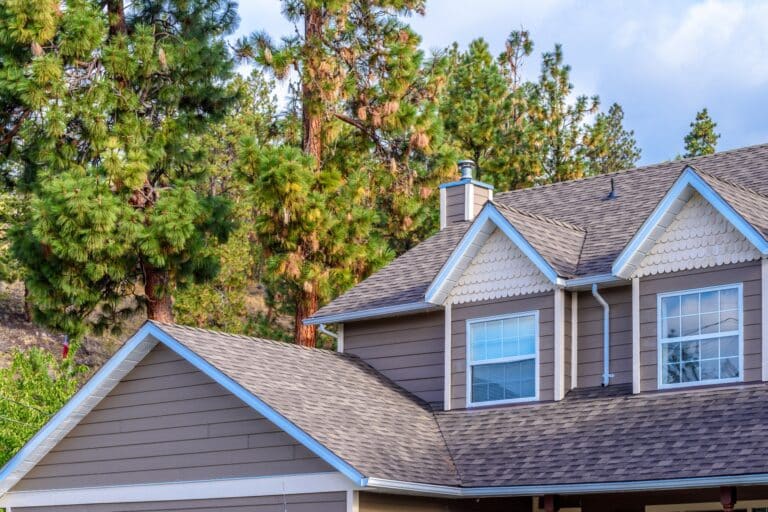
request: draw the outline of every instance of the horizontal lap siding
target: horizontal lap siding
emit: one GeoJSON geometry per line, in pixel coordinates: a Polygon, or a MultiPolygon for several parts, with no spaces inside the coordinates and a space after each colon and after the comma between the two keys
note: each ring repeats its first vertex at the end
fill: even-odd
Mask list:
{"type": "MultiPolygon", "coordinates": [[[[600,386],[602,382],[603,364],[603,309],[590,292],[580,292],[578,299],[578,347],[577,362],[578,370],[577,378],[579,388],[600,386]]],[[[631,307],[631,285],[598,290],[600,294],[610,306],[610,372],[615,376],[609,380],[611,384],[632,383],[632,330],[631,307]]]]}
{"type": "Polygon", "coordinates": [[[761,381],[762,350],[761,345],[761,261],[754,261],[745,263],[713,267],[691,271],[640,278],[641,382],[641,391],[649,391],[658,389],[657,356],[658,333],[657,326],[657,294],[713,286],[743,283],[744,365],[744,381],[761,381]]]}
{"type": "Polygon", "coordinates": [[[18,491],[160,482],[332,471],[331,467],[223,388],[164,346],[159,345],[131,372],[13,489],[18,491]]]}
{"type": "Polygon", "coordinates": [[[19,512],[214,512],[218,511],[235,512],[282,512],[286,510],[293,512],[346,512],[346,493],[328,493],[276,496],[198,500],[186,500],[136,503],[79,505],[48,507],[14,507],[14,511],[19,512]]]}
{"type": "Polygon", "coordinates": [[[384,375],[415,395],[433,405],[442,404],[443,400],[444,368],[444,318],[443,311],[414,315],[370,321],[348,323],[344,325],[344,348],[345,352],[358,356],[384,375]]]}
{"type": "Polygon", "coordinates": [[[452,408],[457,409],[467,407],[466,374],[466,321],[477,318],[532,311],[539,311],[539,369],[540,373],[539,386],[540,400],[553,400],[554,394],[554,293],[549,293],[504,299],[452,305],[452,408]]]}
{"type": "Polygon", "coordinates": [[[446,220],[448,225],[457,222],[465,221],[465,185],[446,188],[446,220]]]}
{"type": "Polygon", "coordinates": [[[570,293],[565,293],[564,297],[564,378],[565,390],[571,390],[571,378],[572,370],[571,366],[572,356],[572,324],[571,320],[572,308],[571,309],[572,299],[570,293]]]}

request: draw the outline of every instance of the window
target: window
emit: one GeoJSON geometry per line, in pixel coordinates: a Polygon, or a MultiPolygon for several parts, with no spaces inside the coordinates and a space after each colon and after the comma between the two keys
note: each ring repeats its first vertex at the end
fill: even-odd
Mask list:
{"type": "Polygon", "coordinates": [[[742,285],[738,284],[718,287],[661,294],[658,299],[659,361],[659,387],[673,387],[700,384],[741,381],[742,374],[742,285]]]}
{"type": "Polygon", "coordinates": [[[467,383],[470,405],[522,401],[536,399],[538,394],[538,367],[537,363],[538,341],[538,312],[529,312],[506,316],[471,320],[467,322],[468,342],[468,368],[467,383]]]}

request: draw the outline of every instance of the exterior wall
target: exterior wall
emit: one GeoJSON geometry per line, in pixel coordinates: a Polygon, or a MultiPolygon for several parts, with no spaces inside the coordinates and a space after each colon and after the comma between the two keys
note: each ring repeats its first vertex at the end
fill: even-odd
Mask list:
{"type": "Polygon", "coordinates": [[[446,224],[449,225],[457,222],[461,222],[465,220],[465,186],[453,186],[446,189],[446,224]]]}
{"type": "Polygon", "coordinates": [[[334,471],[331,467],[227,391],[163,345],[159,345],[132,371],[47,455],[14,487],[13,491],[71,488],[199,480],[334,471]]]}
{"type": "Polygon", "coordinates": [[[457,409],[465,408],[467,404],[466,375],[466,321],[471,319],[538,310],[539,314],[539,400],[554,400],[554,293],[548,293],[491,301],[487,301],[452,305],[451,341],[452,371],[452,408],[457,409]]]}
{"type": "Polygon", "coordinates": [[[572,369],[571,365],[572,359],[572,338],[571,334],[572,320],[571,293],[565,293],[564,316],[564,384],[565,384],[564,388],[567,393],[571,388],[571,381],[572,369]]]}
{"type": "MultiPolygon", "coordinates": [[[[578,388],[601,386],[602,382],[603,364],[603,309],[589,291],[579,292],[578,301],[578,339],[577,344],[578,388]]],[[[610,306],[610,371],[614,375],[609,384],[623,384],[632,382],[632,329],[631,306],[631,285],[600,289],[599,292],[610,306]]]]}
{"type": "Polygon", "coordinates": [[[532,512],[532,499],[528,497],[488,499],[446,499],[374,493],[360,492],[359,497],[359,512],[497,512],[532,512]]]}
{"type": "Polygon", "coordinates": [[[657,294],[661,293],[728,284],[743,283],[744,366],[744,381],[761,381],[761,360],[762,356],[761,341],[761,261],[748,262],[670,274],[663,274],[640,279],[640,339],[641,391],[650,391],[658,389],[657,358],[657,294]]]}
{"type": "Polygon", "coordinates": [[[473,218],[478,215],[487,201],[489,201],[491,192],[489,189],[485,188],[476,185],[473,186],[474,194],[474,205],[473,218]]]}
{"type": "Polygon", "coordinates": [[[356,355],[402,387],[434,406],[443,403],[444,363],[444,315],[442,311],[431,313],[375,320],[348,323],[344,324],[344,334],[345,352],[356,355]]]}
{"type": "Polygon", "coordinates": [[[105,504],[79,505],[44,507],[14,507],[13,511],[22,512],[165,512],[214,512],[218,511],[237,512],[269,512],[282,511],[286,509],[292,512],[346,512],[346,493],[336,493],[266,496],[261,497],[171,501],[105,504]]]}

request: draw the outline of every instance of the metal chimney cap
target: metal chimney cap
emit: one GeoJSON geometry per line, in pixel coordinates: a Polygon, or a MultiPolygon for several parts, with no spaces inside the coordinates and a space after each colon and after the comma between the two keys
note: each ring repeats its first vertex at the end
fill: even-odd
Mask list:
{"type": "Polygon", "coordinates": [[[475,162],[469,159],[458,161],[459,172],[460,171],[462,180],[473,180],[473,173],[476,166],[475,162]]]}

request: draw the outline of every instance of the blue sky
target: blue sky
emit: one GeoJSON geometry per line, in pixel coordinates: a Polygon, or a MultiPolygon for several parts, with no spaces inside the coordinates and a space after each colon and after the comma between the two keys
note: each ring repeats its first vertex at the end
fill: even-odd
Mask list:
{"type": "MultiPolygon", "coordinates": [[[[643,151],[641,163],[652,163],[673,158],[682,151],[682,141],[697,110],[706,106],[717,123],[721,138],[717,149],[729,149],[768,141],[768,0],[634,1],[602,0],[428,0],[426,17],[411,18],[410,23],[422,36],[425,49],[446,47],[456,40],[463,46],[476,37],[486,38],[495,53],[500,52],[508,32],[523,27],[530,31],[535,44],[535,59],[530,59],[526,72],[533,78],[538,71],[539,54],[559,42],[564,48],[566,62],[572,66],[572,80],[578,94],[599,94],[604,107],[618,101],[626,111],[625,125],[633,130],[643,151]]],[[[292,29],[280,15],[280,0],[240,0],[241,34],[264,28],[276,37],[292,29]]]]}

